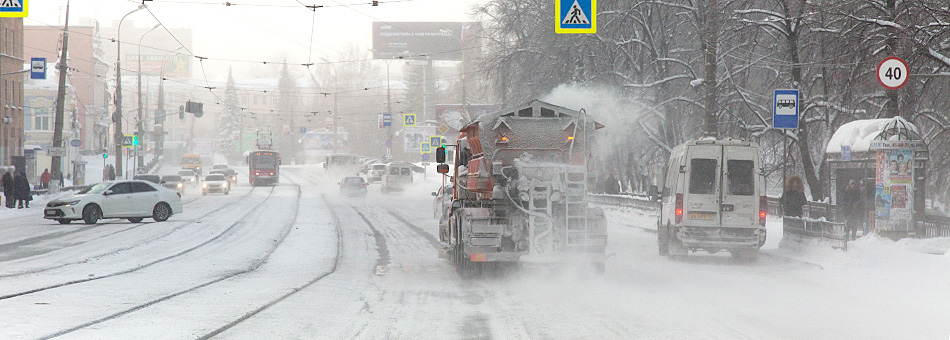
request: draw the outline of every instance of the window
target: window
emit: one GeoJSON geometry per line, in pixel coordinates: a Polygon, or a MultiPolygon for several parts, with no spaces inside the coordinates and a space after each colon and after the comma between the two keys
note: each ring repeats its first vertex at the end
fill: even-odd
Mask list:
{"type": "Polygon", "coordinates": [[[411,170],[407,168],[402,168],[401,170],[401,174],[404,176],[411,176],[411,170]]]}
{"type": "Polygon", "coordinates": [[[541,108],[540,112],[540,116],[543,117],[557,117],[555,111],[547,108],[541,108]]]}
{"type": "Polygon", "coordinates": [[[751,160],[727,160],[727,176],[729,191],[729,195],[737,195],[750,196],[754,194],[754,162],[751,160]]]}
{"type": "Polygon", "coordinates": [[[132,190],[131,183],[119,183],[110,188],[112,192],[112,194],[127,194],[133,192],[132,190]]]}
{"type": "Polygon", "coordinates": [[[399,175],[399,169],[397,168],[390,168],[390,175],[399,175]]]}
{"type": "Polygon", "coordinates": [[[143,192],[153,192],[158,190],[148,184],[140,182],[133,182],[135,183],[130,183],[132,186],[132,192],[138,193],[143,192]]]}
{"type": "Polygon", "coordinates": [[[715,194],[717,164],[717,160],[713,159],[704,159],[696,158],[690,160],[690,172],[689,193],[694,194],[715,194]]]}
{"type": "Polygon", "coordinates": [[[518,113],[518,117],[532,117],[532,108],[524,108],[526,109],[519,110],[518,113]]]}

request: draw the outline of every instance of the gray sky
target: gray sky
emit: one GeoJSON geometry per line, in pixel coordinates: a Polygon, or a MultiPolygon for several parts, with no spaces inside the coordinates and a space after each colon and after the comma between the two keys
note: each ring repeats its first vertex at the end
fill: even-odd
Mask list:
{"type": "MultiPolygon", "coordinates": [[[[152,11],[167,27],[188,27],[194,30],[194,54],[213,58],[278,61],[273,59],[286,57],[288,62],[307,63],[313,13],[299,3],[328,6],[316,10],[316,22],[314,27],[312,60],[324,57],[335,60],[339,51],[349,44],[357,44],[363,51],[371,48],[371,22],[376,21],[471,21],[471,6],[482,0],[403,0],[399,2],[384,0],[376,7],[366,5],[370,0],[238,0],[229,0],[234,6],[223,6],[224,0],[155,0],[146,3],[152,11]],[[245,4],[285,5],[290,7],[241,6],[245,4]]],[[[96,18],[105,26],[110,26],[124,15],[138,6],[138,2],[127,0],[73,0],[71,4],[71,23],[79,23],[80,18],[96,18]]],[[[24,20],[24,25],[59,25],[64,15],[66,0],[30,1],[29,17],[24,20]]],[[[133,20],[136,26],[150,27],[156,23],[149,13],[143,10],[129,16],[124,26],[133,20]]],[[[230,63],[210,60],[205,62],[209,78],[219,78],[230,63]]],[[[242,68],[240,63],[233,63],[236,70],[242,68]]],[[[114,48],[114,44],[107,44],[105,48],[114,48]]]]}

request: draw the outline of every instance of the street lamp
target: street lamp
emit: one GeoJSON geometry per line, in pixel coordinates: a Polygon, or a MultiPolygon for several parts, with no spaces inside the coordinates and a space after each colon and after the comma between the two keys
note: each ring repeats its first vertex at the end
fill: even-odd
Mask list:
{"type": "MultiPolygon", "coordinates": [[[[138,120],[136,128],[138,136],[144,139],[143,127],[144,125],[143,118],[142,95],[142,68],[141,57],[142,59],[141,51],[142,41],[146,35],[162,25],[158,23],[143,34],[140,38],[138,46],[137,68],[138,72],[137,79],[138,94],[137,95],[138,107],[137,114],[138,120]]],[[[138,146],[134,147],[137,155],[136,162],[137,167],[142,166],[143,160],[143,156],[138,150],[138,146]]]]}
{"type": "Polygon", "coordinates": [[[122,118],[121,71],[121,38],[121,26],[125,18],[133,13],[145,8],[145,5],[140,5],[136,8],[122,17],[117,27],[117,33],[116,37],[117,47],[116,76],[116,116],[114,120],[116,125],[114,138],[116,159],[115,162],[115,169],[117,174],[122,174],[122,142],[123,138],[122,125],[122,118]]]}

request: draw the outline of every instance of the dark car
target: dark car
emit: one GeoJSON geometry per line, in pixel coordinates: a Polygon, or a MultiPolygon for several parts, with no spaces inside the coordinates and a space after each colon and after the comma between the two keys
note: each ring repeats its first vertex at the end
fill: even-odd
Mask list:
{"type": "Polygon", "coordinates": [[[178,192],[183,194],[185,190],[184,183],[182,176],[178,175],[166,175],[162,177],[160,183],[163,187],[174,190],[177,190],[178,192]]]}
{"type": "Polygon", "coordinates": [[[356,196],[365,196],[367,191],[367,183],[362,177],[354,176],[352,177],[345,177],[340,183],[340,192],[345,195],[356,196]]]}
{"type": "Polygon", "coordinates": [[[156,184],[160,184],[161,180],[160,176],[156,175],[144,174],[140,174],[142,175],[136,175],[132,178],[135,180],[142,180],[151,182],[156,184]]]}

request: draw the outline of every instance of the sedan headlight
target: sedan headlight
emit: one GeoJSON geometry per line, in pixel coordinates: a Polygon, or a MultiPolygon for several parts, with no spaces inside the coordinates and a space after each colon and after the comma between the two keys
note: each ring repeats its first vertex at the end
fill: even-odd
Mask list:
{"type": "Polygon", "coordinates": [[[183,186],[183,184],[182,183],[178,183],[177,186],[178,188],[182,188],[183,186]]]}
{"type": "Polygon", "coordinates": [[[67,202],[66,201],[64,205],[68,207],[69,206],[71,206],[79,203],[82,201],[77,199],[72,201],[67,202]]]}
{"type": "Polygon", "coordinates": [[[203,188],[207,188],[207,183],[203,183],[202,186],[203,188]]]}
{"type": "Polygon", "coordinates": [[[223,183],[222,182],[221,187],[227,187],[227,183],[225,183],[227,182],[223,183]]]}

